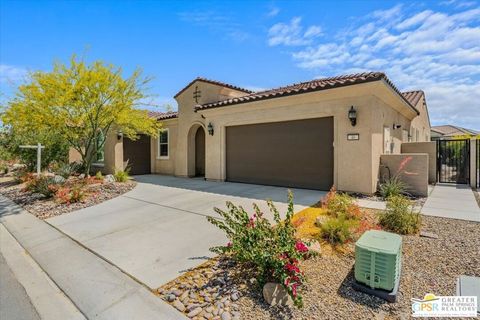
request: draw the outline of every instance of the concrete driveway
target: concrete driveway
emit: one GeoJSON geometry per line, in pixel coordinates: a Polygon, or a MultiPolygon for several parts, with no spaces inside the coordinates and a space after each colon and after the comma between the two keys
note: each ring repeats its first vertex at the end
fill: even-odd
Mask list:
{"type": "MultiPolygon", "coordinates": [[[[251,204],[255,201],[266,214],[268,210],[263,200],[272,199],[281,213],[286,213],[287,188],[223,182],[209,182],[202,179],[191,179],[157,175],[135,176],[138,183],[137,187],[128,193],[98,205],[46,220],[51,224],[95,253],[116,266],[151,289],[157,288],[178,276],[189,269],[202,263],[212,255],[208,248],[226,243],[226,237],[206,220],[206,216],[215,216],[214,207],[225,208],[225,202],[230,201],[243,206],[247,211],[252,212],[251,204]]],[[[315,203],[327,193],[315,190],[293,189],[295,199],[295,211],[315,203]]]]}

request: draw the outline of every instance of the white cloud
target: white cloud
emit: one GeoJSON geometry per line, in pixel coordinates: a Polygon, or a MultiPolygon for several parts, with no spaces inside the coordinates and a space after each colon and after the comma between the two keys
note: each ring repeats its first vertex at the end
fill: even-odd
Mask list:
{"type": "Polygon", "coordinates": [[[304,33],[304,28],[300,25],[302,18],[300,17],[294,17],[288,24],[284,23],[278,23],[274,25],[269,29],[268,34],[268,44],[271,46],[283,45],[288,46],[296,46],[307,45],[311,43],[313,39],[321,35],[321,27],[315,25],[309,26],[304,33]]]}
{"type": "Polygon", "coordinates": [[[11,65],[1,64],[0,65],[0,83],[4,84],[7,83],[17,83],[23,81],[27,76],[28,72],[26,68],[11,65]]]}
{"type": "Polygon", "coordinates": [[[377,70],[385,71],[389,77],[401,90],[421,89],[426,92],[432,124],[449,123],[449,122],[474,129],[480,130],[480,108],[478,102],[480,98],[480,7],[461,6],[459,1],[453,1],[449,4],[456,7],[453,13],[430,10],[419,10],[405,9],[401,6],[395,6],[391,9],[373,12],[362,19],[354,19],[355,23],[327,39],[326,38],[305,40],[300,18],[296,18],[287,24],[277,24],[276,38],[269,34],[270,45],[301,46],[291,54],[294,61],[300,68],[311,70],[317,74],[333,75],[353,72],[377,70]]]}
{"type": "Polygon", "coordinates": [[[277,16],[280,11],[281,10],[277,7],[272,7],[274,8],[271,8],[269,12],[267,14],[268,17],[273,17],[277,16]]]}

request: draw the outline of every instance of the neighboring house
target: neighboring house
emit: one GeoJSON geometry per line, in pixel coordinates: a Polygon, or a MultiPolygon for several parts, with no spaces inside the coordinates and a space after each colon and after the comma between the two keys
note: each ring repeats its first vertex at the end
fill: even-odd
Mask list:
{"type": "Polygon", "coordinates": [[[431,140],[436,141],[434,140],[450,139],[458,137],[471,136],[475,136],[480,134],[480,132],[475,130],[469,129],[451,125],[442,125],[440,126],[435,126],[431,127],[431,140]]]}
{"type": "Polygon", "coordinates": [[[220,82],[197,78],[175,95],[179,112],[159,113],[150,111],[150,115],[162,121],[164,130],[158,139],[143,136],[138,140],[132,141],[114,134],[107,138],[105,150],[105,168],[109,169],[129,160],[133,174],[154,173],[187,177],[204,176],[207,180],[240,182],[328,190],[334,184],[338,190],[366,193],[376,192],[381,154],[400,153],[401,142],[430,140],[430,125],[425,97],[423,91],[400,92],[384,73],[370,72],[315,80],[259,92],[255,92],[220,82]]]}

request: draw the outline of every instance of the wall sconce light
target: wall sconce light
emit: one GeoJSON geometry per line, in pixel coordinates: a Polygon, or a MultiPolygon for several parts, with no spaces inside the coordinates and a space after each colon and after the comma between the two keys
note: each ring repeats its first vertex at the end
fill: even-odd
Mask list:
{"type": "Polygon", "coordinates": [[[353,127],[354,126],[356,125],[357,117],[357,112],[356,110],[352,105],[350,109],[348,112],[348,117],[353,127]]]}
{"type": "Polygon", "coordinates": [[[403,126],[402,125],[398,124],[393,124],[393,129],[399,129],[403,126]]]}
{"type": "Polygon", "coordinates": [[[207,127],[207,128],[209,135],[213,136],[214,133],[214,129],[212,123],[210,122],[207,127]]]}
{"type": "Polygon", "coordinates": [[[123,136],[123,132],[121,131],[117,131],[117,139],[120,140],[121,140],[123,136]]]}

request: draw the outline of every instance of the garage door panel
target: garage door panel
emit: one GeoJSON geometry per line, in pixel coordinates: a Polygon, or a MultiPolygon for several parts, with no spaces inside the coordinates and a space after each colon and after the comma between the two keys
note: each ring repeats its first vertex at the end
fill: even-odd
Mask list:
{"type": "Polygon", "coordinates": [[[132,140],[124,136],[123,143],[124,161],[128,161],[130,169],[130,174],[134,175],[147,174],[151,173],[151,164],[150,141],[150,137],[147,135],[140,135],[137,140],[132,140]]]}
{"type": "Polygon", "coordinates": [[[291,121],[227,127],[226,141],[227,145],[227,180],[241,182],[304,188],[310,188],[328,190],[333,183],[333,117],[291,121]]]}

